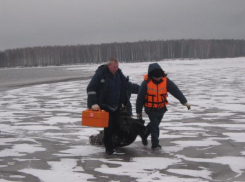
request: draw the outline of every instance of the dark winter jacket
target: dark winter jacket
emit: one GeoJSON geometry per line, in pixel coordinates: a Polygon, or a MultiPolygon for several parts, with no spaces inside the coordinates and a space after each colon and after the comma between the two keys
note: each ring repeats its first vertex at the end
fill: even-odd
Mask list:
{"type": "Polygon", "coordinates": [[[130,100],[131,94],[138,94],[140,86],[137,84],[132,83],[127,80],[129,80],[127,77],[126,92],[126,96],[127,100],[126,98],[127,102],[126,105],[128,112],[131,116],[133,115],[132,110],[132,106],[130,100]]]}
{"type": "Polygon", "coordinates": [[[115,75],[112,74],[109,70],[107,66],[108,65],[101,65],[96,71],[87,88],[87,92],[88,96],[87,104],[88,108],[91,108],[93,104],[97,104],[99,105],[101,109],[108,111],[113,111],[118,108],[122,106],[122,104],[125,106],[131,106],[131,104],[129,100],[130,98],[131,92],[133,93],[137,92],[138,94],[139,86],[137,85],[129,82],[127,77],[126,79],[122,72],[119,68],[115,75]]]}
{"type": "MultiPolygon", "coordinates": [[[[148,80],[144,80],[141,85],[139,90],[137,99],[136,104],[136,113],[142,113],[142,110],[145,103],[145,96],[147,92],[147,84],[150,78],[151,79],[152,79],[151,74],[153,70],[159,69],[163,71],[163,77],[167,76],[162,69],[158,63],[153,63],[149,65],[148,70],[148,80]]],[[[181,104],[185,104],[187,101],[187,100],[183,94],[179,89],[174,82],[172,82],[168,77],[167,80],[167,91],[177,99],[179,100],[181,104]]],[[[166,111],[166,107],[162,108],[165,110],[164,112],[166,111]]],[[[157,84],[154,80],[152,81],[156,84],[157,84]]],[[[146,108],[144,109],[148,109],[150,108],[146,108]]]]}

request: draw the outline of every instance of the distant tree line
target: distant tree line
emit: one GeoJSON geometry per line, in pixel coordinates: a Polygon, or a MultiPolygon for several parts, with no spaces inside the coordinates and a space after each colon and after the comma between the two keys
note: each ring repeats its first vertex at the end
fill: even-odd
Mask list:
{"type": "Polygon", "coordinates": [[[221,58],[232,57],[238,57],[245,56],[245,40],[191,40],[167,40],[130,42],[120,43],[97,44],[85,45],[63,46],[28,47],[28,48],[9,49],[4,51],[0,51],[0,67],[14,67],[21,66],[25,67],[36,66],[63,65],[87,63],[98,63],[105,62],[110,57],[116,57],[119,61],[124,62],[158,61],[165,59],[183,59],[187,58],[194,59],[221,58]]]}

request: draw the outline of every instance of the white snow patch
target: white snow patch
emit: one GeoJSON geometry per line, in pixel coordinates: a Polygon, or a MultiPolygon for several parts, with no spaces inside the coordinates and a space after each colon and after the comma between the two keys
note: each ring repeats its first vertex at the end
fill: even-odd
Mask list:
{"type": "Polygon", "coordinates": [[[10,175],[10,178],[25,178],[25,176],[17,175],[10,175]]]}
{"type": "Polygon", "coordinates": [[[61,180],[65,182],[71,181],[74,182],[78,182],[87,181],[93,179],[97,179],[92,175],[83,173],[84,170],[83,169],[81,166],[77,166],[77,160],[75,159],[62,159],[61,161],[49,162],[48,163],[51,167],[51,169],[49,170],[32,169],[28,168],[20,170],[18,171],[25,173],[30,174],[37,177],[42,181],[48,182],[52,182],[57,181],[57,179],[61,180]]]}
{"type": "Polygon", "coordinates": [[[137,157],[132,159],[130,162],[125,162],[119,161],[121,162],[115,161],[111,161],[99,159],[99,160],[107,163],[121,165],[118,167],[110,167],[110,168],[103,166],[100,167],[102,168],[97,168],[94,170],[105,174],[109,174],[125,176],[126,175],[135,178],[139,178],[143,179],[159,171],[160,170],[165,169],[170,166],[178,163],[182,161],[181,160],[175,159],[152,157],[147,157],[139,158],[137,157]]]}
{"type": "Polygon", "coordinates": [[[223,133],[221,134],[226,135],[230,137],[230,139],[235,141],[236,142],[245,142],[245,133],[223,133]]]}
{"type": "Polygon", "coordinates": [[[200,177],[206,179],[212,180],[212,178],[210,177],[212,173],[210,171],[206,170],[198,170],[182,169],[168,169],[167,171],[171,173],[173,173],[183,175],[190,177],[198,177],[198,178],[200,177]]]}
{"type": "Polygon", "coordinates": [[[163,129],[174,130],[189,131],[203,131],[206,129],[201,128],[187,127],[166,127],[163,129]]]}
{"type": "Polygon", "coordinates": [[[31,126],[12,126],[13,129],[26,130],[30,131],[29,132],[33,131],[31,132],[35,131],[39,131],[52,130],[60,130],[60,128],[55,126],[51,126],[39,125],[37,126],[33,125],[35,126],[29,125],[31,126]]]}
{"type": "Polygon", "coordinates": [[[46,151],[46,149],[42,147],[41,147],[38,145],[22,144],[15,144],[12,148],[8,149],[4,149],[0,151],[0,157],[17,156],[24,156],[28,154],[26,153],[34,153],[40,151],[46,151]]]}
{"type": "Polygon", "coordinates": [[[201,140],[197,140],[189,141],[191,140],[185,141],[174,141],[170,143],[172,143],[176,144],[183,148],[190,147],[200,147],[215,146],[220,145],[222,144],[216,141],[213,141],[209,139],[208,140],[204,140],[200,141],[201,140]]]}
{"type": "Polygon", "coordinates": [[[46,120],[42,121],[42,123],[53,125],[60,123],[65,123],[69,124],[70,122],[70,124],[74,122],[80,121],[82,119],[78,118],[80,119],[68,117],[51,117],[46,120]]]}
{"type": "Polygon", "coordinates": [[[136,181],[141,182],[147,182],[151,181],[158,182],[209,182],[209,180],[205,180],[198,178],[181,178],[174,176],[165,175],[161,174],[158,172],[154,173],[154,174],[150,176],[145,178],[146,179],[140,179],[136,181]]]}
{"type": "Polygon", "coordinates": [[[60,156],[89,156],[93,154],[96,154],[101,152],[105,152],[105,149],[102,148],[97,146],[86,145],[84,146],[76,146],[72,147],[69,149],[61,151],[60,152],[59,154],[55,154],[53,155],[60,156]]]}
{"type": "Polygon", "coordinates": [[[0,182],[15,182],[17,181],[12,181],[3,179],[2,178],[0,182]]]}
{"type": "Polygon", "coordinates": [[[8,165],[0,165],[0,168],[4,167],[8,167],[8,165]]]}

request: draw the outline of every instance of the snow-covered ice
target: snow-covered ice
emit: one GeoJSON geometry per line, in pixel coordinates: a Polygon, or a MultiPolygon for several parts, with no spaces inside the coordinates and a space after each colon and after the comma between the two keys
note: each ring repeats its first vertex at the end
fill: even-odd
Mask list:
{"type": "MultiPolygon", "coordinates": [[[[205,181],[245,181],[245,99],[244,95],[245,87],[245,58],[229,58],[225,59],[189,60],[174,60],[158,62],[167,73],[168,77],[175,82],[184,93],[192,107],[189,111],[176,100],[173,96],[169,95],[169,102],[168,111],[165,115],[160,125],[160,142],[162,150],[155,152],[151,151],[150,146],[143,147],[139,138],[131,145],[117,150],[118,155],[106,156],[103,147],[89,145],[88,137],[93,134],[97,134],[100,129],[81,126],[81,113],[86,107],[86,88],[89,82],[88,75],[92,76],[98,65],[80,65],[69,67],[60,67],[59,69],[81,71],[81,75],[86,70],[86,79],[78,81],[61,82],[31,86],[0,92],[0,176],[0,181],[40,181],[51,182],[55,181],[64,182],[70,181],[74,182],[79,181],[149,181],[188,182],[205,181]]],[[[149,62],[145,63],[120,63],[120,67],[125,75],[129,76],[132,82],[140,84],[143,79],[142,75],[147,73],[149,62]]],[[[136,95],[132,95],[131,101],[135,112],[135,105],[136,95]]],[[[145,114],[144,119],[149,122],[145,114]]]]}

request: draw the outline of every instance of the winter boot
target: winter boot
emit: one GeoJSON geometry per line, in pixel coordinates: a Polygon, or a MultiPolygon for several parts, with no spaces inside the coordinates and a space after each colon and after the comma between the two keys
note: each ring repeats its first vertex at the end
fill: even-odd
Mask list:
{"type": "Polygon", "coordinates": [[[147,147],[148,143],[147,139],[150,134],[149,130],[146,129],[145,134],[143,135],[141,135],[142,143],[145,147],[146,145],[147,147]]]}
{"type": "Polygon", "coordinates": [[[111,155],[116,151],[113,149],[106,149],[106,153],[107,155],[111,155]]]}
{"type": "Polygon", "coordinates": [[[160,150],[162,146],[158,144],[159,145],[152,145],[152,148],[151,146],[152,150],[160,150]]]}

